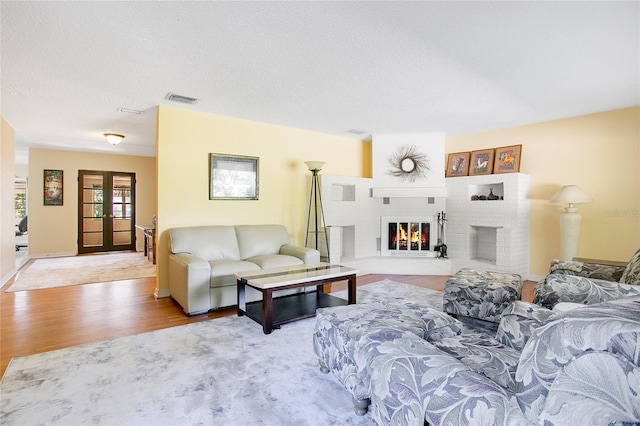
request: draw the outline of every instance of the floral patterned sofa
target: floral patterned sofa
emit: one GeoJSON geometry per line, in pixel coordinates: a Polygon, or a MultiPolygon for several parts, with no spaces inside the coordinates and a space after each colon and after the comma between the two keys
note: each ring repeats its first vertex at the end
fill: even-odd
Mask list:
{"type": "Polygon", "coordinates": [[[513,425],[532,424],[560,425],[585,424],[638,424],[640,420],[640,295],[583,307],[559,314],[534,304],[516,301],[505,310],[495,336],[468,329],[463,323],[437,310],[414,303],[380,302],[318,310],[313,346],[323,372],[331,371],[353,396],[356,413],[364,414],[370,401],[372,417],[379,425],[466,424],[513,425]]]}
{"type": "Polygon", "coordinates": [[[554,308],[559,303],[592,304],[640,294],[640,248],[632,257],[627,266],[617,266],[569,260],[552,260],[550,268],[550,273],[534,287],[534,303],[550,309],[554,308]]]}

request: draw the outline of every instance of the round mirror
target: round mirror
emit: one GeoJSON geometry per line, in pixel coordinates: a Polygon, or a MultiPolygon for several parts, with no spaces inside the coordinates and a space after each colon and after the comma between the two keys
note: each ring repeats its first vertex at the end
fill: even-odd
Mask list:
{"type": "Polygon", "coordinates": [[[404,158],[406,159],[403,159],[400,165],[401,168],[403,172],[408,173],[412,172],[416,167],[415,161],[413,159],[409,158],[404,158]]]}

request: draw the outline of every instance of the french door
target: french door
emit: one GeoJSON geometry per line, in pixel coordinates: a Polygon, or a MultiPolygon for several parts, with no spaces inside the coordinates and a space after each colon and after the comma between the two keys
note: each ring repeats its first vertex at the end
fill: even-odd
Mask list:
{"type": "Polygon", "coordinates": [[[79,170],[79,180],[78,249],[78,254],[111,251],[135,250],[135,173],[79,170]]]}

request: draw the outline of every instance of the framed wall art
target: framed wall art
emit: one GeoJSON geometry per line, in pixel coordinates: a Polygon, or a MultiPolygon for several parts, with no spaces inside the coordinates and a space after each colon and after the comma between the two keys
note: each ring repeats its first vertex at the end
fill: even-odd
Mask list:
{"type": "Polygon", "coordinates": [[[211,153],[209,160],[209,200],[258,200],[258,187],[259,157],[254,157],[211,153]]]}
{"type": "Polygon", "coordinates": [[[493,170],[494,174],[503,173],[512,173],[519,172],[520,166],[522,145],[514,145],[512,146],[508,146],[496,148],[495,162],[493,170]]]}
{"type": "Polygon", "coordinates": [[[448,154],[447,165],[445,177],[467,176],[469,171],[469,164],[470,152],[461,152],[457,153],[452,153],[448,154]]]}
{"type": "Polygon", "coordinates": [[[46,170],[45,168],[43,175],[44,204],[45,205],[63,205],[63,170],[46,170]]]}
{"type": "Polygon", "coordinates": [[[471,153],[469,169],[469,176],[482,175],[491,174],[493,169],[494,153],[494,149],[484,149],[486,150],[472,151],[471,153]]]}

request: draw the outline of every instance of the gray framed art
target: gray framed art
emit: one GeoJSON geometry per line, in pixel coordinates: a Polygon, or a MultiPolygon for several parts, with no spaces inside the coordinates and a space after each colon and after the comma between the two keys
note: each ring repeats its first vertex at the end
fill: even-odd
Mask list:
{"type": "Polygon", "coordinates": [[[259,158],[257,157],[210,153],[209,164],[209,200],[258,200],[258,194],[259,158]]]}

